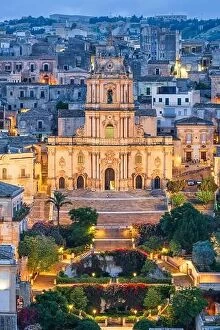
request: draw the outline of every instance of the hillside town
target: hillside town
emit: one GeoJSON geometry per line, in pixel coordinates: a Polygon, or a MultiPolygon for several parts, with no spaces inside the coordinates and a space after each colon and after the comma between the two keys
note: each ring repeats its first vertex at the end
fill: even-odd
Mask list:
{"type": "Polygon", "coordinates": [[[193,19],[183,15],[163,15],[151,17],[97,16],[52,14],[48,17],[26,17],[0,21],[0,330],[140,330],[161,329],[186,330],[220,330],[220,69],[220,19],[193,19]]]}

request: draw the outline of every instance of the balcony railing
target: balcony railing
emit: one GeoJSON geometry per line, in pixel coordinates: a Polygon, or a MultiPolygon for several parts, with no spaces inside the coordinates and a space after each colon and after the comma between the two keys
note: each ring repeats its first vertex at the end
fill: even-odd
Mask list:
{"type": "Polygon", "coordinates": [[[105,138],[75,137],[77,138],[71,137],[60,137],[52,136],[48,138],[48,144],[51,145],[98,145],[102,146],[111,145],[119,146],[124,145],[173,145],[172,137],[149,137],[143,138],[145,137],[135,138],[123,138],[109,139],[105,138]]]}

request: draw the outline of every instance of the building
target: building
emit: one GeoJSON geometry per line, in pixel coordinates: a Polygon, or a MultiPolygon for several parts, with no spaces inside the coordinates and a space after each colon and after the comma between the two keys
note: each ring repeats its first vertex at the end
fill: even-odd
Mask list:
{"type": "Polygon", "coordinates": [[[25,202],[29,203],[33,203],[33,197],[37,190],[37,180],[35,181],[34,173],[35,165],[35,158],[34,145],[37,141],[32,137],[27,136],[25,137],[8,137],[0,139],[0,180],[6,183],[10,184],[12,183],[21,187],[25,187],[24,198],[25,202]]]}
{"type": "Polygon", "coordinates": [[[17,248],[20,240],[20,234],[27,230],[27,221],[28,221],[27,217],[29,210],[27,209],[23,210],[23,197],[24,189],[18,186],[13,185],[5,183],[0,180],[0,244],[12,244],[17,248]]]}
{"type": "Polygon", "coordinates": [[[0,245],[0,320],[1,330],[17,330],[17,323],[16,302],[16,284],[17,266],[15,258],[15,251],[13,245],[0,245]]]}
{"type": "Polygon", "coordinates": [[[151,188],[159,189],[165,186],[168,179],[172,179],[172,164],[173,142],[172,137],[163,137],[151,136],[148,130],[148,126],[144,122],[144,117],[148,120],[147,116],[143,116],[139,124],[135,124],[135,111],[133,95],[133,81],[128,69],[125,65],[122,57],[105,56],[107,57],[96,57],[94,63],[94,70],[87,82],[87,99],[85,109],[85,120],[84,125],[78,128],[75,134],[70,137],[58,136],[52,136],[48,138],[48,183],[51,189],[77,189],[82,188],[102,190],[121,190],[151,188]]]}
{"type": "Polygon", "coordinates": [[[215,128],[212,122],[196,117],[189,117],[176,121],[175,125],[176,129],[176,135],[179,140],[175,143],[174,151],[175,167],[184,163],[200,163],[210,165],[213,161],[214,145],[213,147],[214,134],[215,128]]]}
{"type": "Polygon", "coordinates": [[[180,35],[178,31],[173,31],[169,29],[164,28],[160,28],[157,26],[152,26],[143,24],[141,28],[141,34],[140,38],[141,51],[144,52],[149,60],[164,60],[175,61],[179,58],[180,52],[180,35]]]}

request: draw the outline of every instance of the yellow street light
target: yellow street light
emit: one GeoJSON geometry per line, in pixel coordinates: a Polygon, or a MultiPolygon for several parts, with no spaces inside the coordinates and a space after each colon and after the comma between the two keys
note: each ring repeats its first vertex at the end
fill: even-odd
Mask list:
{"type": "Polygon", "coordinates": [[[73,304],[68,304],[67,308],[68,307],[69,314],[73,309],[73,304]]]}
{"type": "Polygon", "coordinates": [[[137,275],[136,271],[135,273],[134,271],[133,276],[136,277],[137,275]]]}
{"type": "Polygon", "coordinates": [[[95,273],[93,271],[92,276],[93,277],[95,277],[95,273]]]}
{"type": "Polygon", "coordinates": [[[93,313],[94,317],[97,312],[96,308],[95,310],[94,308],[92,312],[93,313]]]}

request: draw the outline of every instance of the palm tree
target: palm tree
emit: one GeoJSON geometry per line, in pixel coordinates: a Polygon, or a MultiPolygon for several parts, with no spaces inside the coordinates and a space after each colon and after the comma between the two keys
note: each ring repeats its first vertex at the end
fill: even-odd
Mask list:
{"type": "Polygon", "coordinates": [[[54,197],[50,197],[46,202],[47,203],[52,203],[55,207],[57,211],[57,222],[58,230],[60,227],[60,211],[61,207],[68,204],[72,204],[71,201],[67,200],[66,201],[67,195],[64,194],[58,191],[55,191],[54,193],[54,197]]]}

